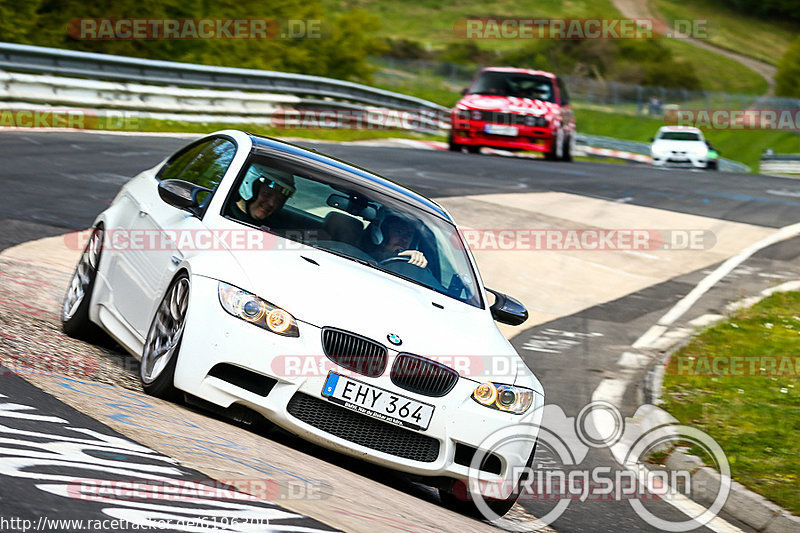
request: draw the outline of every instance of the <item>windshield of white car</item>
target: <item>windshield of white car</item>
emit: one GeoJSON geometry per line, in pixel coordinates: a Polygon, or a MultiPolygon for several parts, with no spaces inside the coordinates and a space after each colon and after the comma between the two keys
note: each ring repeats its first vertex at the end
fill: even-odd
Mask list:
{"type": "Polygon", "coordinates": [[[222,213],[226,217],[287,239],[330,252],[336,255],[407,280],[481,309],[483,305],[478,289],[478,282],[463,241],[455,226],[442,218],[394,197],[367,187],[362,183],[344,181],[340,176],[321,171],[318,165],[307,167],[258,155],[251,155],[233,186],[222,213]],[[259,181],[251,184],[247,177],[256,174],[253,169],[280,182],[280,190],[289,194],[282,205],[264,218],[263,206],[257,206],[259,181]]]}
{"type": "Polygon", "coordinates": [[[701,141],[700,137],[697,133],[691,132],[677,132],[665,131],[660,134],[658,138],[660,140],[692,141],[701,141]]]}
{"type": "Polygon", "coordinates": [[[501,72],[490,71],[482,73],[469,90],[467,94],[493,95],[535,99],[548,102],[555,102],[552,79],[544,76],[521,73],[501,72]]]}

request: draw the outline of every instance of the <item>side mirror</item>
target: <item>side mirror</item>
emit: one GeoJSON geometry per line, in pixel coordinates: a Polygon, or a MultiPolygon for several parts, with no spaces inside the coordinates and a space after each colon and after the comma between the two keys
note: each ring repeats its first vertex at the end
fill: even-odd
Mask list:
{"type": "Polygon", "coordinates": [[[651,143],[655,141],[655,138],[654,137],[650,137],[649,140],[651,143]]]}
{"type": "Polygon", "coordinates": [[[459,92],[463,95],[466,95],[468,91],[468,88],[464,88],[459,92]]]}
{"type": "Polygon", "coordinates": [[[214,192],[208,189],[183,180],[175,179],[167,179],[158,183],[158,193],[162,200],[168,204],[181,209],[188,211],[197,216],[201,215],[200,214],[201,203],[199,197],[201,194],[214,192]]]}
{"type": "Polygon", "coordinates": [[[494,295],[496,300],[490,308],[492,316],[496,321],[506,324],[515,326],[523,323],[527,320],[529,316],[527,311],[523,304],[517,300],[509,296],[494,290],[487,288],[485,289],[494,295]]]}

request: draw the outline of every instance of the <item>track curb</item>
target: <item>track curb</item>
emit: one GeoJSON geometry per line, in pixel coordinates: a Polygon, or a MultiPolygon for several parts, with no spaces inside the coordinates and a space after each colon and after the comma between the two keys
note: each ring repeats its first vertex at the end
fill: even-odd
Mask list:
{"type": "MultiPolygon", "coordinates": [[[[731,479],[729,495],[722,509],[724,513],[760,532],[767,533],[787,533],[800,531],[800,518],[739,483],[731,479]]],[[[672,355],[685,345],[702,330],[726,319],[724,315],[704,315],[692,321],[696,327],[694,331],[679,327],[673,328],[662,334],[658,348],[660,354],[647,370],[642,385],[645,405],[657,406],[663,402],[660,393],[662,389],[665,369],[672,355]]],[[[711,504],[724,480],[718,471],[705,465],[700,458],[689,453],[688,448],[676,447],[663,463],[667,470],[689,472],[691,476],[691,499],[702,505],[711,504]]],[[[727,305],[725,311],[728,313],[751,306],[772,294],[800,289],[800,279],[761,291],[758,296],[748,297],[727,305]]],[[[639,420],[632,420],[645,432],[668,423],[664,416],[665,412],[654,408],[639,420]]]]}

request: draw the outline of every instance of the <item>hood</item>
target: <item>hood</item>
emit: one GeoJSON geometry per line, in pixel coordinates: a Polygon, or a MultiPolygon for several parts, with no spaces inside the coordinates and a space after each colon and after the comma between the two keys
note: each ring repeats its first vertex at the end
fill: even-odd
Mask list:
{"type": "Polygon", "coordinates": [[[473,95],[466,95],[460,100],[458,105],[471,109],[475,109],[488,111],[529,114],[536,115],[543,115],[557,111],[559,107],[557,104],[535,99],[502,96],[484,95],[471,94],[473,95]]]}
{"type": "Polygon", "coordinates": [[[244,279],[223,279],[286,310],[298,320],[317,327],[334,327],[353,332],[381,343],[389,349],[433,357],[448,365],[447,357],[466,358],[487,368],[485,362],[476,362],[475,356],[519,356],[499,331],[487,310],[474,307],[384,272],[317,249],[302,246],[302,249],[265,252],[240,251],[232,252],[244,275],[244,279]],[[401,346],[394,346],[386,339],[392,333],[402,340],[401,346]]]}

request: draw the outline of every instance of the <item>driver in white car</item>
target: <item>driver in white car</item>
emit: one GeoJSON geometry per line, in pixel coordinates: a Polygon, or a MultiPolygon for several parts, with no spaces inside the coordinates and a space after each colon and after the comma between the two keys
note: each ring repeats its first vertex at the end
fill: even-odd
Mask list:
{"type": "Polygon", "coordinates": [[[427,259],[421,251],[410,248],[416,231],[412,222],[396,215],[388,215],[370,231],[370,240],[374,246],[370,252],[376,260],[380,262],[395,257],[408,257],[408,263],[424,269],[428,263],[427,259]]]}
{"type": "Polygon", "coordinates": [[[252,164],[239,188],[240,199],[232,207],[232,215],[237,219],[256,226],[264,225],[267,220],[281,208],[285,203],[296,192],[294,177],[289,173],[255,164],[252,164]]]}

